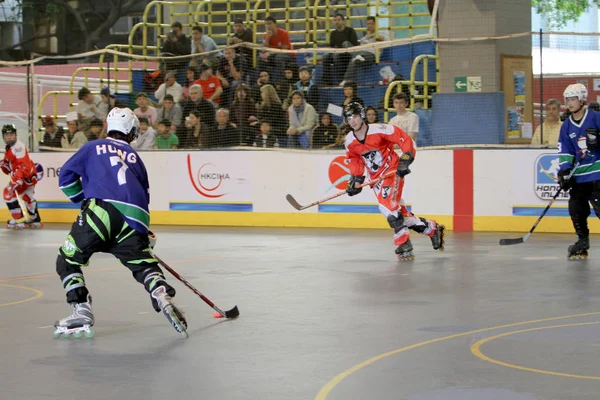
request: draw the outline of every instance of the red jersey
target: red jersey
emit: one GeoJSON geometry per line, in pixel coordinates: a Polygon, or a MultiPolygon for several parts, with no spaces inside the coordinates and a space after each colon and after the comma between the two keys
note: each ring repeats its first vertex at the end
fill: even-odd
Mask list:
{"type": "Polygon", "coordinates": [[[394,150],[394,145],[398,145],[403,153],[410,152],[415,156],[416,152],[413,139],[404,131],[398,127],[387,124],[369,124],[364,142],[359,141],[355,136],[354,132],[350,132],[345,139],[346,156],[349,161],[350,173],[356,176],[360,176],[364,175],[364,170],[366,165],[371,180],[376,179],[383,174],[392,168],[396,168],[399,160],[399,156],[394,150]]]}
{"type": "MultiPolygon", "coordinates": [[[[290,40],[289,33],[283,29],[277,27],[277,33],[269,38],[268,47],[273,48],[280,49],[284,46],[287,46],[290,51],[293,47],[290,40]]],[[[263,40],[266,40],[267,34],[266,36],[266,32],[263,36],[263,40]]]]}
{"type": "Polygon", "coordinates": [[[36,166],[30,158],[27,150],[25,146],[22,142],[17,140],[11,147],[7,147],[4,157],[2,169],[4,173],[9,174],[14,181],[21,179],[30,180],[32,176],[37,175],[36,166]]]}

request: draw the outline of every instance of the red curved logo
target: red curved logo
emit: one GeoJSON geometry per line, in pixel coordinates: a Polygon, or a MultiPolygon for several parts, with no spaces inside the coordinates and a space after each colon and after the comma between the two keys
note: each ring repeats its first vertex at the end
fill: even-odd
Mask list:
{"type": "Polygon", "coordinates": [[[222,175],[218,177],[218,183],[212,187],[208,187],[202,184],[202,171],[205,167],[210,166],[214,166],[214,164],[208,163],[203,164],[198,170],[195,178],[192,170],[191,157],[188,153],[187,160],[188,172],[190,180],[195,190],[201,195],[208,198],[217,198],[222,197],[226,193],[218,194],[210,194],[220,187],[223,181],[222,175]]]}
{"type": "Polygon", "coordinates": [[[338,156],[332,160],[329,166],[328,171],[328,176],[332,186],[338,189],[343,190],[346,188],[347,182],[350,176],[350,170],[348,166],[348,161],[345,156],[338,156]]]}

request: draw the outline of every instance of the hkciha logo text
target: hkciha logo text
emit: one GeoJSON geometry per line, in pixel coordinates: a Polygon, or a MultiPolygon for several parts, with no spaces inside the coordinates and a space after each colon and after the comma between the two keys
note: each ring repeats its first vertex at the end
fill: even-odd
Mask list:
{"type": "MultiPolygon", "coordinates": [[[[542,154],[535,160],[534,183],[534,189],[536,194],[540,199],[549,200],[556,194],[560,187],[558,181],[559,159],[557,154],[542,154]]],[[[569,197],[568,193],[562,192],[557,198],[557,200],[567,200],[569,197]]]]}
{"type": "Polygon", "coordinates": [[[211,163],[204,163],[194,172],[191,161],[191,155],[188,154],[187,159],[188,174],[191,182],[195,190],[201,195],[208,198],[218,198],[223,196],[227,193],[218,193],[223,191],[218,189],[220,189],[223,182],[230,179],[229,174],[218,171],[215,165],[211,163]]]}

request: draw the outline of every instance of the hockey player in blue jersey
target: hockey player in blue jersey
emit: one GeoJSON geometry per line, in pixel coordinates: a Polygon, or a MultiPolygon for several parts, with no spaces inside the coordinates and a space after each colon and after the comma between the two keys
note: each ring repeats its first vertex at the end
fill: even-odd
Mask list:
{"type": "Polygon", "coordinates": [[[563,123],[560,130],[558,147],[560,167],[558,178],[561,188],[566,191],[570,190],[569,211],[578,240],[568,248],[568,259],[575,259],[587,258],[589,246],[589,232],[587,219],[590,215],[590,202],[597,216],[600,216],[600,148],[598,144],[598,139],[600,127],[600,113],[584,107],[588,94],[587,88],[581,83],[568,85],[564,92],[565,102],[571,114],[563,123]],[[569,178],[572,171],[573,175],[569,178]]]}
{"type": "Polygon", "coordinates": [[[149,210],[149,183],[146,169],[142,160],[129,143],[138,136],[139,124],[137,117],[129,108],[113,108],[107,116],[107,138],[88,142],[73,155],[61,168],[59,179],[60,189],[75,203],[81,203],[81,211],[73,224],[64,244],[59,250],[56,267],[66,293],[66,299],[73,309],[72,315],[56,322],[54,336],[71,335],[76,337],[93,336],[94,318],[91,305],[91,300],[81,268],[87,265],[90,258],[94,253],[101,252],[112,254],[131,270],[133,277],[142,284],[150,295],[154,310],[163,313],[176,330],[186,337],[187,321],[170,299],[175,296],[175,289],[167,283],[162,271],[152,253],[154,236],[149,230],[150,219],[149,210]]]}

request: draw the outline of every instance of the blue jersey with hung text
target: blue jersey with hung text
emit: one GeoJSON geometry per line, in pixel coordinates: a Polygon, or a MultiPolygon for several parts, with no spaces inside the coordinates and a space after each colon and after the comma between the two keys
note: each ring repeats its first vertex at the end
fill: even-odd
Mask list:
{"type": "Polygon", "coordinates": [[[146,168],[142,160],[133,148],[125,141],[109,138],[89,141],[74,154],[61,168],[59,176],[59,187],[69,198],[72,202],[77,203],[90,198],[100,199],[110,203],[118,209],[132,228],[141,233],[147,233],[150,225],[149,204],[149,183],[146,168]]]}
{"type": "Polygon", "coordinates": [[[600,179],[600,148],[590,151],[587,149],[586,129],[595,129],[600,130],[600,113],[592,110],[587,109],[581,121],[575,122],[571,116],[566,120],[562,124],[559,137],[558,150],[559,154],[560,170],[572,169],[576,163],[579,163],[573,174],[575,182],[579,183],[596,181],[600,179]]]}

